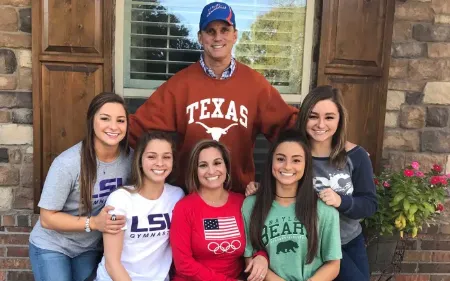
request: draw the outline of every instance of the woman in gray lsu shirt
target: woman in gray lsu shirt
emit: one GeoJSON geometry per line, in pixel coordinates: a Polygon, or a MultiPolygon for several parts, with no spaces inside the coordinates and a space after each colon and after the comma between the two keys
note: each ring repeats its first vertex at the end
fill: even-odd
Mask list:
{"type": "Polygon", "coordinates": [[[123,216],[116,216],[114,222],[108,213],[113,207],[104,206],[108,195],[119,186],[126,184],[129,177],[131,164],[131,154],[127,143],[128,131],[127,127],[128,119],[128,113],[121,97],[113,93],[101,93],[94,98],[90,104],[87,113],[87,134],[83,141],[62,152],[53,162],[46,178],[39,203],[40,211],[40,218],[30,235],[29,253],[33,272],[36,281],[81,281],[86,279],[96,268],[102,253],[100,240],[102,232],[113,233],[118,233],[126,221],[123,216]]]}

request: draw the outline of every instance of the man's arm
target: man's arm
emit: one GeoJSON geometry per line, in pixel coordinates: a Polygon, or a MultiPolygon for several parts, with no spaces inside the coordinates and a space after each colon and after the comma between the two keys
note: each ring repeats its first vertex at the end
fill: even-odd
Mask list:
{"type": "Polygon", "coordinates": [[[128,127],[129,131],[129,142],[131,147],[135,148],[136,145],[139,138],[143,132],[152,129],[166,131],[176,131],[177,127],[176,116],[176,107],[174,94],[170,90],[169,84],[167,82],[162,85],[137,109],[136,113],[129,116],[129,123],[128,127]]]}
{"type": "Polygon", "coordinates": [[[287,104],[283,99],[278,91],[273,87],[269,85],[269,88],[266,93],[259,98],[258,105],[258,110],[259,120],[261,131],[266,137],[270,141],[274,141],[277,137],[280,132],[285,129],[289,129],[294,127],[297,119],[298,109],[294,107],[287,104]]]}

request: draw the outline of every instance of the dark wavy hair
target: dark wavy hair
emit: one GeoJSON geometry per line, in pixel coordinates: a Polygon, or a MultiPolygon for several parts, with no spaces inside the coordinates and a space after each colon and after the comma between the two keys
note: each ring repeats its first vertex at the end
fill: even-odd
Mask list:
{"type": "Polygon", "coordinates": [[[257,192],[254,207],[251,214],[250,229],[250,240],[254,249],[259,250],[265,249],[261,235],[266,220],[273,202],[276,198],[276,180],[272,173],[273,158],[276,150],[280,144],[287,142],[293,142],[298,144],[303,148],[305,155],[305,167],[303,177],[299,180],[295,203],[295,213],[296,217],[305,227],[307,233],[308,241],[307,264],[311,263],[316,255],[318,244],[317,215],[317,201],[318,199],[313,187],[312,158],[310,150],[298,131],[289,131],[281,133],[277,141],[271,147],[267,156],[267,160],[258,191],[257,192]]]}
{"type": "Polygon", "coordinates": [[[86,130],[87,134],[85,138],[83,139],[81,149],[81,164],[79,181],[80,191],[80,201],[79,214],[87,213],[89,214],[92,210],[92,204],[91,199],[94,185],[97,179],[97,158],[94,143],[95,136],[94,127],[94,116],[102,106],[108,103],[117,103],[123,106],[126,115],[127,123],[127,129],[124,138],[120,141],[119,146],[120,150],[128,154],[130,150],[128,144],[128,123],[129,125],[128,112],[122,97],[114,93],[108,92],[103,92],[94,97],[88,108],[86,119],[86,130]]]}

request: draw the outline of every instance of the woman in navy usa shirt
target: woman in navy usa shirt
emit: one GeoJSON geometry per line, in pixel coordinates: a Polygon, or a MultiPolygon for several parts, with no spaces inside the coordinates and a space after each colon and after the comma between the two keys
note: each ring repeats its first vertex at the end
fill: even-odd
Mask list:
{"type": "Polygon", "coordinates": [[[339,276],[334,280],[343,281],[365,281],[370,279],[369,266],[360,220],[374,214],[377,209],[377,203],[371,162],[366,151],[362,147],[355,145],[346,148],[345,144],[347,140],[347,113],[343,104],[343,99],[339,90],[328,86],[320,86],[309,93],[302,102],[297,122],[297,126],[302,134],[307,140],[313,154],[313,171],[314,175],[313,184],[321,200],[328,205],[336,208],[340,214],[340,224],[342,251],[343,256],[339,276]]]}

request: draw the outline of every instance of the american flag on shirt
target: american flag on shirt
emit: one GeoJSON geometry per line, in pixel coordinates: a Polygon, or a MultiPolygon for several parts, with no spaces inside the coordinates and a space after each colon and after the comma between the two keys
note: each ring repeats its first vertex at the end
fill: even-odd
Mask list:
{"type": "Polygon", "coordinates": [[[240,233],[237,225],[235,217],[221,217],[223,218],[208,219],[204,219],[204,232],[206,240],[222,240],[232,238],[240,237],[240,233]]]}

